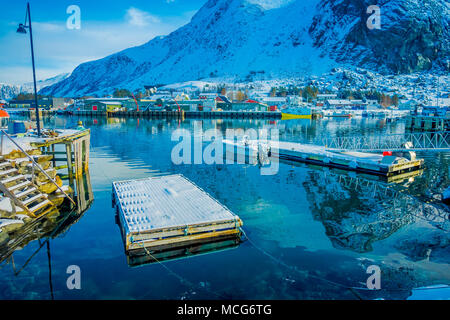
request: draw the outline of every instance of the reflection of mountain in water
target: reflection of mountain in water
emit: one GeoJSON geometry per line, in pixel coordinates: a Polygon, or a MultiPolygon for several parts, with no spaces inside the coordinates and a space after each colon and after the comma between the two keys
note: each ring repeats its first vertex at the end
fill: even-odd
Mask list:
{"type": "MultiPolygon", "coordinates": [[[[320,220],[325,227],[327,235],[335,247],[348,249],[358,252],[371,252],[373,242],[389,238],[401,228],[417,221],[422,221],[442,230],[449,230],[448,211],[441,207],[426,203],[400,191],[398,187],[355,177],[322,172],[318,170],[309,172],[304,186],[308,193],[308,199],[315,219],[320,220]]],[[[443,241],[439,241],[440,246],[443,241]]]]}

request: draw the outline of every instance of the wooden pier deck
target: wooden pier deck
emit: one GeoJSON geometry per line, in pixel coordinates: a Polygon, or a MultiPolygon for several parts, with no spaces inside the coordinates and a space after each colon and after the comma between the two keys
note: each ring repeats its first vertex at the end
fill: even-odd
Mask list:
{"type": "Polygon", "coordinates": [[[238,236],[241,232],[240,228],[243,224],[239,217],[215,200],[211,196],[181,175],[171,175],[135,180],[113,182],[113,202],[118,214],[119,222],[127,253],[144,254],[149,252],[153,253],[158,251],[221,239],[238,236]]]}
{"type": "Polygon", "coordinates": [[[58,170],[68,168],[68,176],[69,180],[80,176],[88,169],[90,152],[90,129],[86,129],[84,130],[64,130],[63,134],[56,137],[51,137],[32,143],[32,146],[41,149],[44,154],[53,156],[53,162],[56,169],[58,170]],[[58,162],[62,162],[63,164],[58,166],[55,164],[58,162]],[[57,150],[58,146],[62,146],[62,150],[57,150]]]}
{"type": "Polygon", "coordinates": [[[173,119],[171,118],[216,119],[281,119],[281,112],[251,111],[181,111],[183,112],[175,111],[119,111],[111,112],[89,111],[76,111],[72,114],[75,116],[80,116],[97,117],[101,116],[131,118],[166,118],[173,119]]]}

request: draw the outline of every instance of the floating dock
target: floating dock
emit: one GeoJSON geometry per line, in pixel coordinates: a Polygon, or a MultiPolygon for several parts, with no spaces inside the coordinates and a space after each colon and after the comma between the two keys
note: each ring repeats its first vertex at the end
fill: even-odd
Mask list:
{"type": "Polygon", "coordinates": [[[227,152],[233,150],[234,153],[241,154],[250,155],[261,158],[261,150],[268,153],[262,157],[267,156],[271,159],[276,159],[308,163],[373,174],[388,177],[404,174],[408,172],[420,170],[423,167],[424,159],[409,159],[392,155],[392,156],[380,154],[351,151],[333,151],[327,150],[325,146],[321,146],[282,141],[277,142],[271,141],[263,141],[259,142],[255,140],[237,142],[228,140],[224,140],[224,144],[227,145],[227,152]]]}
{"type": "Polygon", "coordinates": [[[241,233],[240,228],[243,224],[240,218],[182,175],[171,175],[134,180],[113,182],[113,202],[118,214],[118,218],[127,253],[140,254],[152,253],[189,245],[222,240],[227,238],[240,237],[241,233]]]}

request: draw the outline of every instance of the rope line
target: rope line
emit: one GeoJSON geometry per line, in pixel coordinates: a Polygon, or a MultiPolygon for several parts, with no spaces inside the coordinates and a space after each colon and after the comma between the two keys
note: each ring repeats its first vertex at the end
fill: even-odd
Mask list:
{"type": "MultiPolygon", "coordinates": [[[[166,270],[170,274],[177,278],[182,284],[186,284],[195,288],[195,287],[213,294],[218,297],[222,299],[225,297],[217,293],[206,288],[197,286],[186,278],[185,278],[174,271],[167,266],[150,253],[144,245],[140,243],[146,254],[149,256],[166,270]]],[[[342,288],[348,290],[359,300],[364,300],[362,296],[355,290],[368,291],[375,291],[369,288],[359,287],[355,287],[346,285],[306,272],[309,277],[317,279],[342,288]]],[[[253,247],[279,264],[283,265],[284,267],[292,270],[299,274],[301,274],[300,270],[293,266],[287,264],[269,253],[255,244],[248,236],[241,227],[241,230],[245,237],[253,247]]],[[[383,290],[400,292],[407,291],[411,291],[411,289],[405,289],[385,289],[383,290]]],[[[114,181],[101,169],[105,178],[112,182],[114,181]]],[[[433,288],[419,288],[413,290],[421,290],[440,289],[432,287],[433,288]]],[[[94,147],[91,142],[90,147],[93,152],[96,152],[94,147]]],[[[423,217],[418,216],[416,217],[424,219],[423,217]]]]}
{"type": "Polygon", "coordinates": [[[148,249],[141,243],[138,244],[142,246],[142,247],[148,256],[149,256],[153,259],[160,265],[179,280],[182,284],[186,284],[191,287],[200,289],[201,290],[205,290],[205,291],[214,295],[221,299],[225,299],[225,297],[221,295],[220,294],[208,289],[205,287],[198,286],[193,283],[186,278],[185,278],[177,273],[160,261],[148,251],[148,249]]]}
{"type": "MultiPolygon", "coordinates": [[[[350,290],[354,295],[358,297],[359,300],[363,298],[354,290],[371,291],[371,292],[376,291],[368,288],[360,287],[348,286],[328,279],[315,275],[309,274],[308,271],[308,276],[315,278],[346,289],[350,290]]],[[[272,259],[276,262],[300,274],[302,273],[295,267],[288,265],[281,260],[275,257],[263,249],[257,246],[247,235],[243,229],[241,229],[246,238],[252,245],[254,247],[259,251],[266,255],[272,259]]],[[[429,287],[409,289],[405,288],[405,289],[398,288],[400,289],[380,289],[383,290],[397,292],[402,292],[416,290],[424,290],[443,289],[440,285],[439,287],[429,287]]],[[[446,284],[445,287],[448,288],[450,284],[446,284]]]]}
{"type": "MultiPolygon", "coordinates": [[[[276,262],[282,265],[287,268],[292,270],[299,274],[304,275],[295,267],[291,266],[287,264],[281,260],[275,257],[266,251],[255,244],[248,236],[243,229],[241,229],[243,233],[247,240],[251,243],[253,247],[276,262]]],[[[363,298],[355,291],[353,290],[357,289],[361,289],[356,287],[350,287],[333,281],[325,278],[314,275],[312,275],[308,272],[306,272],[308,275],[310,277],[327,282],[331,284],[348,290],[359,300],[363,300],[363,298]]],[[[362,289],[368,290],[370,290],[365,288],[361,288],[362,289]]]]}

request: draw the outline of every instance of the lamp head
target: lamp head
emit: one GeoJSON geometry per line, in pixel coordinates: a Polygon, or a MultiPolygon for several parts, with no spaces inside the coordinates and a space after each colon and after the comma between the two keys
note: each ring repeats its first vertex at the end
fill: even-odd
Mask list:
{"type": "Polygon", "coordinates": [[[27,33],[26,28],[23,24],[19,24],[19,26],[16,32],[18,33],[25,34],[27,33]]]}

